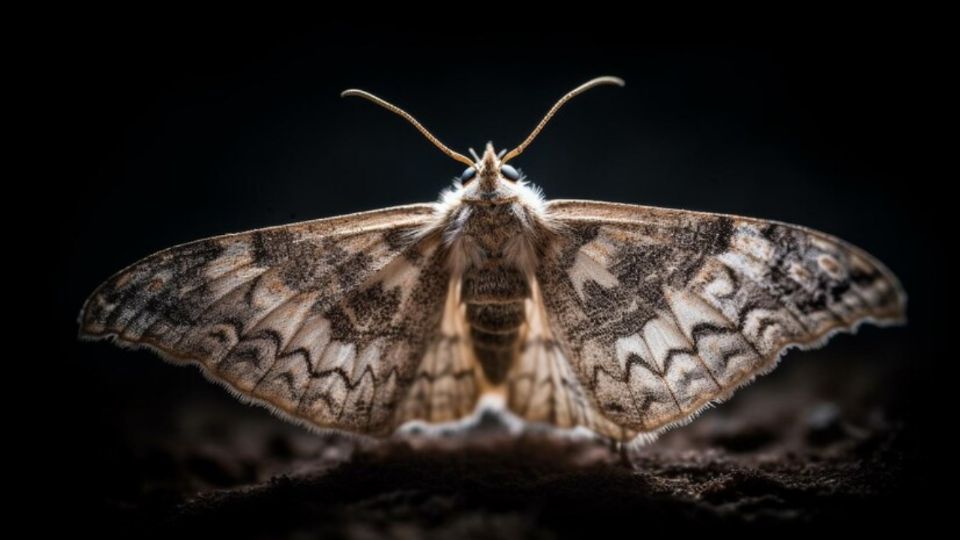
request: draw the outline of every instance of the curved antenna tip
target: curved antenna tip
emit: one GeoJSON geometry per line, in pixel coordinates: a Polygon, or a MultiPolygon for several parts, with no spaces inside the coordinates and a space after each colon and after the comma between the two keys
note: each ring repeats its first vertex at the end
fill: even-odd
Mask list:
{"type": "Polygon", "coordinates": [[[621,87],[625,87],[625,81],[621,78],[614,76],[601,76],[590,80],[573,89],[562,97],[554,105],[546,114],[530,135],[518,146],[509,152],[500,162],[505,163],[523,152],[529,144],[533,141],[543,128],[554,115],[567,101],[580,94],[599,85],[610,84],[621,87]]]}
{"type": "Polygon", "coordinates": [[[475,163],[469,158],[451,150],[442,143],[411,115],[402,109],[368,92],[358,89],[347,89],[340,93],[341,97],[359,96],[366,99],[402,117],[410,123],[433,144],[444,153],[455,160],[471,166],[475,163]]]}

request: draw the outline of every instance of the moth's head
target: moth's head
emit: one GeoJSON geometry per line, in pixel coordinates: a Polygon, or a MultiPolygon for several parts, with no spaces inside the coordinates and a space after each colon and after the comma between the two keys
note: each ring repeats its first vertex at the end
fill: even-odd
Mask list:
{"type": "Polygon", "coordinates": [[[488,142],[482,156],[478,155],[471,147],[470,152],[474,160],[473,164],[463,171],[458,180],[475,197],[489,200],[504,192],[509,192],[508,185],[517,182],[522,178],[522,174],[514,167],[504,162],[504,157],[507,152],[506,148],[496,152],[492,142],[488,142]]]}
{"type": "Polygon", "coordinates": [[[448,148],[407,112],[388,102],[363,90],[351,89],[342,92],[341,96],[358,96],[369,100],[403,117],[413,125],[432,143],[448,156],[468,166],[459,179],[464,187],[466,198],[489,201],[507,197],[512,190],[511,185],[518,185],[523,176],[512,166],[506,163],[522,153],[559,109],[570,99],[587,90],[600,85],[609,84],[624,86],[624,81],[618,77],[602,76],[591,80],[579,86],[566,94],[551,108],[533,131],[519,146],[508,152],[504,149],[498,152],[494,148],[488,141],[483,155],[479,156],[471,149],[472,159],[448,148]]]}

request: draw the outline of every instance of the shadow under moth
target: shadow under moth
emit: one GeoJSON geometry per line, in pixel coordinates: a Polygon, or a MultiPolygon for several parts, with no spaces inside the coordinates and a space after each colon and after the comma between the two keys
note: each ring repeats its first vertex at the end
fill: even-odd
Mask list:
{"type": "Polygon", "coordinates": [[[698,413],[774,367],[786,349],[818,347],[838,331],[853,331],[862,323],[888,324],[904,322],[906,295],[894,275],[871,255],[836,237],[796,225],[738,216],[583,200],[547,200],[509,162],[522,153],[562,105],[576,95],[601,84],[624,85],[617,77],[598,77],[561,97],[527,139],[514,150],[497,152],[489,142],[482,154],[469,157],[450,150],[405,111],[365,91],[347,90],[342,95],[364,97],[409,120],[434,146],[468,167],[436,203],[400,206],[201,239],[160,251],[118,272],[95,290],[80,313],[80,336],[153,350],[169,361],[198,365],[207,377],[227,387],[238,397],[314,429],[332,429],[372,436],[387,436],[409,422],[440,424],[472,417],[482,403],[495,403],[510,416],[563,429],[583,428],[614,441],[646,441],[667,428],[690,421],[698,413]]]}

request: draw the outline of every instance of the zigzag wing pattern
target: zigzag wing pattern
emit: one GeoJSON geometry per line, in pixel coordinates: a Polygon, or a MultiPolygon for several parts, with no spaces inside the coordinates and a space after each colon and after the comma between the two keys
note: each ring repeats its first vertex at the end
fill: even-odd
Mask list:
{"type": "Polygon", "coordinates": [[[198,364],[210,379],[224,384],[241,398],[263,405],[284,417],[315,428],[333,428],[384,436],[403,422],[417,418],[432,421],[463,416],[471,411],[476,400],[472,359],[455,346],[456,337],[444,333],[444,321],[457,316],[446,311],[450,279],[438,237],[415,238],[415,233],[434,220],[434,205],[410,205],[205,239],[171,248],[141,260],[107,280],[88,299],[81,314],[81,335],[90,338],[114,338],[121,344],[149,347],[172,361],[198,364]]]}
{"type": "MultiPolygon", "coordinates": [[[[835,237],[794,225],[733,216],[585,201],[551,201],[546,211],[561,229],[535,273],[557,354],[539,371],[574,372],[578,388],[590,399],[592,408],[575,422],[622,441],[688,421],[705,406],[728,397],[739,387],[773,368],[789,346],[817,347],[836,331],[852,331],[861,323],[891,324],[904,321],[906,296],[894,275],[869,254],[835,237]],[[566,359],[572,369],[556,365],[566,359]]],[[[574,386],[567,376],[566,387],[574,386]]]]}

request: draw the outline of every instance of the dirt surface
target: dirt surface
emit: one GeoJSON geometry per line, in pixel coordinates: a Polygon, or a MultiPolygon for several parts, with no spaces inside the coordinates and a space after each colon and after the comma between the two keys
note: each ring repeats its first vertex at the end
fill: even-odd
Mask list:
{"type": "Polygon", "coordinates": [[[262,411],[238,405],[227,394],[201,381],[194,371],[159,365],[156,372],[182,378],[187,387],[173,410],[140,407],[130,401],[114,436],[103,448],[102,498],[94,500],[95,529],[104,534],[174,537],[201,535],[260,538],[346,537],[351,538],[562,538],[588,536],[598,530],[675,531],[702,529],[805,531],[848,527],[863,532],[902,522],[908,507],[917,501],[909,431],[896,390],[901,372],[872,356],[843,361],[820,351],[782,368],[686,426],[668,433],[652,444],[619,452],[602,441],[567,437],[532,427],[513,433],[492,415],[467,432],[432,437],[414,436],[375,444],[335,434],[316,435],[284,423],[262,411]]]}

